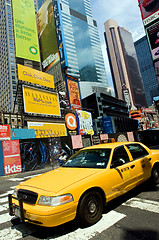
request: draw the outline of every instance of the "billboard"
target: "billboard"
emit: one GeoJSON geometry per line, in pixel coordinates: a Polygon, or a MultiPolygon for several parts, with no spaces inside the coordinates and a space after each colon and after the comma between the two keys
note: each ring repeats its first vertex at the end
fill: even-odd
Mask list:
{"type": "Polygon", "coordinates": [[[37,13],[38,31],[39,40],[41,57],[42,67],[44,71],[48,70],[50,67],[56,64],[60,61],[60,57],[59,55],[57,39],[56,32],[55,21],[53,4],[52,0],[46,0],[42,6],[37,13]]]}
{"type": "Polygon", "coordinates": [[[157,75],[158,85],[159,83],[159,61],[158,61],[154,63],[155,67],[156,77],[157,75]]]}
{"type": "Polygon", "coordinates": [[[80,110],[82,109],[81,104],[80,96],[79,87],[78,79],[75,78],[71,76],[67,75],[66,76],[66,81],[67,91],[69,96],[69,100],[71,109],[76,110],[80,110]]]}
{"type": "Polygon", "coordinates": [[[68,62],[67,55],[66,51],[65,42],[63,31],[62,19],[61,14],[61,5],[60,1],[54,0],[53,2],[54,8],[54,12],[55,20],[56,30],[58,45],[60,55],[61,67],[62,69],[68,66],[68,62]]]}
{"type": "Polygon", "coordinates": [[[10,126],[8,125],[0,125],[0,140],[10,140],[11,139],[10,126]]]}
{"type": "Polygon", "coordinates": [[[16,57],[22,58],[34,61],[40,62],[40,58],[39,47],[37,32],[36,18],[35,14],[34,1],[14,0],[12,0],[13,14],[14,29],[15,39],[16,53],[16,57]]]}
{"type": "Polygon", "coordinates": [[[9,140],[7,141],[3,141],[2,143],[3,153],[4,171],[5,175],[9,175],[15,173],[17,173],[21,172],[22,169],[21,164],[20,149],[19,144],[19,140],[9,140]]]}
{"type": "Polygon", "coordinates": [[[41,114],[48,115],[61,116],[61,114],[59,106],[59,101],[58,94],[56,93],[51,92],[43,90],[40,90],[38,89],[25,86],[23,86],[23,96],[24,108],[24,112],[28,113],[41,114]]]}
{"type": "Polygon", "coordinates": [[[138,0],[141,13],[143,21],[143,23],[145,26],[159,18],[159,1],[157,0],[138,0]]]}
{"type": "Polygon", "coordinates": [[[155,60],[159,58],[159,22],[156,22],[156,23],[152,25],[148,28],[147,28],[146,32],[147,31],[148,40],[150,45],[150,47],[152,54],[153,60],[155,60]]]}
{"type": "Polygon", "coordinates": [[[54,77],[51,75],[34,69],[18,64],[17,63],[18,69],[18,79],[22,81],[25,81],[30,82],[36,84],[40,84],[38,85],[45,86],[50,88],[54,88],[54,77]]]}
{"type": "Polygon", "coordinates": [[[36,138],[45,138],[52,137],[67,136],[65,124],[63,123],[54,123],[38,122],[27,122],[28,128],[29,129],[33,129],[35,130],[35,134],[36,138]]]}
{"type": "Polygon", "coordinates": [[[92,118],[92,114],[89,112],[84,111],[80,110],[77,110],[76,113],[77,117],[77,121],[79,133],[81,135],[89,134],[90,135],[94,135],[93,125],[92,118]]]}

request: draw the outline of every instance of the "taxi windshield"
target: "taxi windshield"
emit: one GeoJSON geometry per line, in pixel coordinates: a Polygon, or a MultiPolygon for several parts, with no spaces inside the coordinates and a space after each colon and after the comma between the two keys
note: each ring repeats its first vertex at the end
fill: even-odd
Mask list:
{"type": "Polygon", "coordinates": [[[111,149],[88,149],[80,151],[76,154],[75,154],[71,157],[70,157],[63,167],[67,167],[84,168],[98,168],[102,169],[107,167],[107,164],[109,160],[111,149]]]}

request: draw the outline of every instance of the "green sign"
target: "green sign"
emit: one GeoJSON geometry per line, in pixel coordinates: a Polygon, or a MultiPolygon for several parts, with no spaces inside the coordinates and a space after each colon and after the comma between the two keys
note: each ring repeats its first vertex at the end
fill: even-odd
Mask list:
{"type": "Polygon", "coordinates": [[[35,11],[34,5],[34,1],[32,0],[12,0],[13,10],[14,27],[15,37],[16,53],[16,57],[22,58],[34,61],[40,62],[39,46],[38,39],[37,29],[35,11]]]}

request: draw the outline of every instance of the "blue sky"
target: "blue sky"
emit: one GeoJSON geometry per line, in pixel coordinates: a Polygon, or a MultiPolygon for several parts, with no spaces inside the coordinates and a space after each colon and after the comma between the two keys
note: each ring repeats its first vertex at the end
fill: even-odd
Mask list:
{"type": "Polygon", "coordinates": [[[104,38],[104,22],[111,18],[118,22],[118,25],[127,29],[131,32],[134,42],[145,35],[145,33],[140,12],[140,9],[138,5],[138,0],[122,0],[124,1],[116,0],[90,0],[91,4],[93,17],[97,22],[103,53],[104,60],[105,60],[107,75],[109,83],[109,84],[113,84],[111,82],[111,77],[108,60],[107,59],[106,46],[104,38]]]}

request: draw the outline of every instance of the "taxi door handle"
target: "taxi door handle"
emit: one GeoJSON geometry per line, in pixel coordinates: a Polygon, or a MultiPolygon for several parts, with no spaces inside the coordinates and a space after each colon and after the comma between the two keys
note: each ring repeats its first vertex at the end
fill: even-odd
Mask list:
{"type": "Polygon", "coordinates": [[[131,165],[130,167],[132,170],[135,166],[136,165],[131,165]]]}

